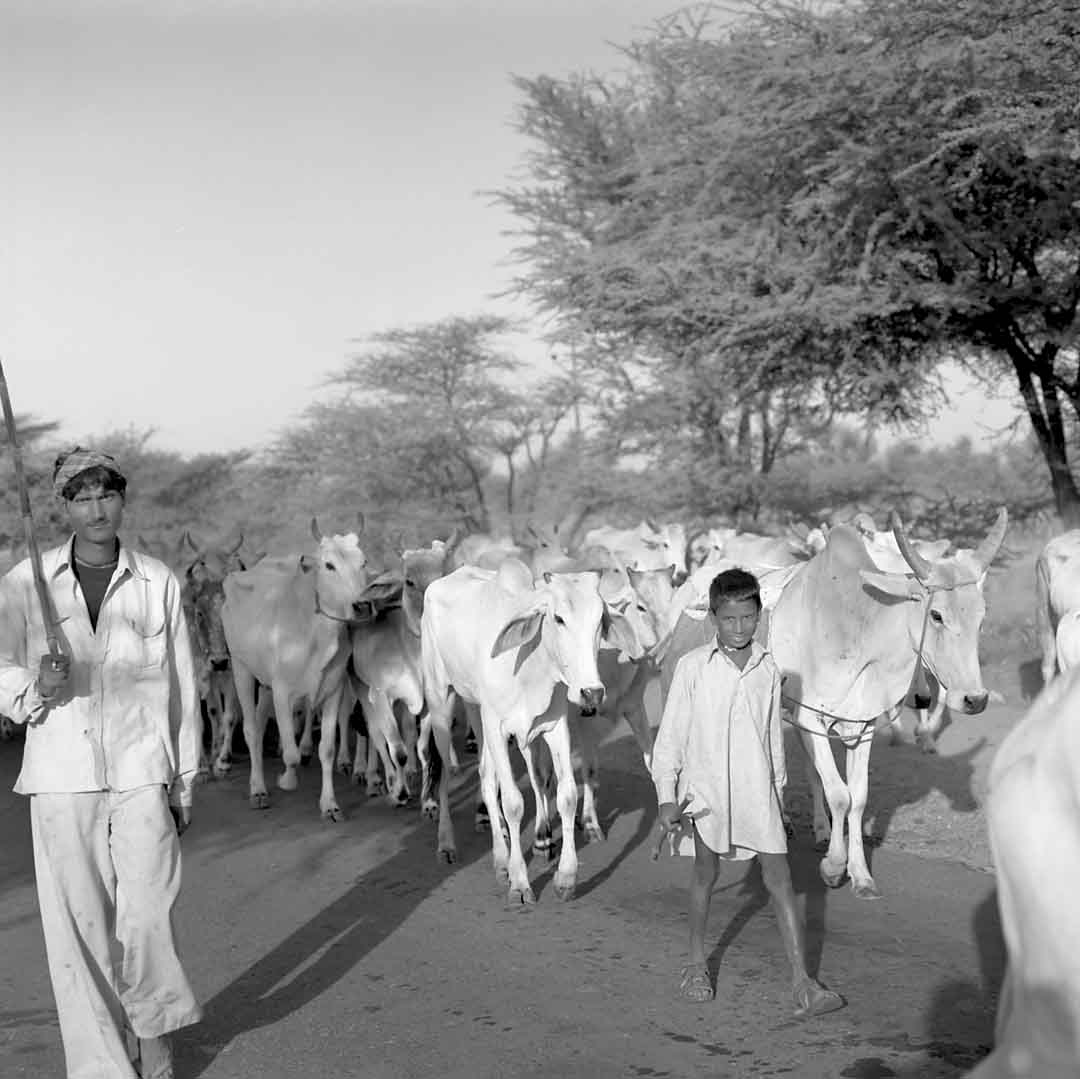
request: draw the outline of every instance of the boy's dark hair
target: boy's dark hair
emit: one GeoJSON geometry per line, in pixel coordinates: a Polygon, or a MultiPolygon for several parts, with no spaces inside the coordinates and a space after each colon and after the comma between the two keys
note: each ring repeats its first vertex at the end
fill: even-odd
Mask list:
{"type": "Polygon", "coordinates": [[[733,568],[719,573],[711,581],[709,591],[709,602],[710,610],[714,611],[719,603],[723,601],[737,602],[754,599],[760,612],[762,605],[759,582],[755,575],[743,569],[733,568]]]}
{"type": "MultiPolygon", "coordinates": [[[[68,502],[76,497],[82,490],[100,485],[105,493],[114,491],[126,498],[127,479],[120,473],[103,465],[94,465],[79,473],[66,483],[61,492],[61,497],[68,502]]],[[[57,458],[54,464],[53,476],[55,477],[69,454],[64,453],[57,458]]]]}

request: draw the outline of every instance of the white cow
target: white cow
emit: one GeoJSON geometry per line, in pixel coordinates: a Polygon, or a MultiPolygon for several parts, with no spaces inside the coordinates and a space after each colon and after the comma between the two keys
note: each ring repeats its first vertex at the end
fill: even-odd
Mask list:
{"type": "Polygon", "coordinates": [[[1008,961],[997,1017],[994,1051],[971,1073],[969,1079],[1072,1079],[1080,1069],[1080,911],[1075,900],[1080,889],[1080,725],[1075,721],[1080,708],[1080,673],[1075,669],[1050,682],[996,752],[990,768],[986,813],[997,879],[998,902],[1008,961]]]}
{"type": "Polygon", "coordinates": [[[390,601],[401,593],[401,580],[373,578],[355,533],[323,537],[314,518],[310,527],[318,545],[317,554],[265,559],[252,570],[230,573],[225,581],[225,599],[222,615],[251,763],[250,797],[253,808],[266,808],[269,803],[263,770],[262,747],[267,708],[255,709],[256,683],[270,689],[282,751],[284,770],[277,783],[282,790],[295,790],[298,784],[296,768],[300,761],[293,717],[298,706],[317,711],[320,718],[319,756],[322,769],[322,784],[319,803],[323,818],[334,821],[343,819],[333,788],[335,736],[350,650],[350,627],[372,617],[377,604],[390,601]]]}
{"type": "MultiPolygon", "coordinates": [[[[590,714],[602,703],[604,691],[596,664],[602,638],[619,647],[633,647],[623,617],[605,610],[597,573],[549,574],[535,582],[527,565],[509,559],[496,572],[465,566],[428,585],[421,622],[421,650],[427,710],[423,724],[430,729],[443,762],[450,760],[450,727],[455,693],[479,706],[483,735],[480,763],[481,790],[492,822],[506,817],[508,840],[500,827],[492,827],[493,860],[498,879],[507,883],[510,904],[535,902],[521,848],[520,831],[524,801],[513,774],[507,744],[512,735],[520,748],[543,735],[551,752],[556,772],[563,844],[554,882],[555,895],[564,899],[572,897],[578,876],[573,824],[577,795],[571,764],[567,712],[569,700],[590,714]]],[[[448,862],[456,861],[456,845],[449,807],[449,768],[443,768],[439,785],[438,857],[448,862]]]]}
{"type": "Polygon", "coordinates": [[[831,530],[825,551],[810,562],[783,590],[770,620],[769,647],[784,677],[785,702],[816,769],[811,774],[816,838],[829,840],[829,850],[821,865],[821,875],[828,885],[837,886],[848,873],[856,896],[871,899],[880,895],[864,860],[862,821],[868,793],[868,767],[873,729],[878,717],[889,713],[906,695],[918,662],[923,662],[945,689],[949,704],[973,715],[983,711],[988,699],[978,661],[978,635],[986,609],[979,580],[1000,548],[1008,521],[1004,507],[986,539],[967,560],[945,559],[930,564],[907,541],[898,519],[894,523],[895,536],[911,572],[904,574],[883,573],[871,559],[857,531],[844,525],[831,530]],[[840,777],[833,754],[830,735],[848,737],[846,781],[840,777]],[[832,819],[825,817],[825,798],[832,819]]]}
{"type": "MultiPolygon", "coordinates": [[[[355,694],[363,708],[368,728],[368,752],[362,755],[359,739],[354,761],[348,762],[347,731],[343,725],[338,767],[350,767],[356,782],[366,761],[366,784],[369,796],[381,792],[377,765],[382,762],[388,800],[397,805],[406,804],[420,767],[417,758],[418,722],[424,706],[420,649],[420,626],[426,589],[430,583],[445,574],[453,548],[453,540],[446,543],[437,539],[427,548],[402,551],[403,606],[387,610],[374,620],[357,626],[352,633],[352,666],[355,677],[355,694]],[[404,732],[395,713],[396,704],[403,710],[404,732]]],[[[347,723],[348,714],[343,707],[342,714],[347,723]]]]}
{"type": "MultiPolygon", "coordinates": [[[[645,690],[659,675],[659,669],[652,656],[673,596],[671,568],[645,571],[610,569],[602,573],[600,591],[609,609],[624,615],[633,632],[637,647],[630,653],[603,646],[598,653],[598,667],[605,690],[604,700],[594,715],[584,717],[576,706],[571,705],[568,718],[572,753],[582,795],[581,820],[587,841],[596,842],[605,839],[597,810],[601,743],[611,734],[620,718],[624,718],[633,733],[648,769],[654,736],[645,708],[645,690]]],[[[535,761],[525,755],[537,805],[534,851],[550,854],[553,850],[549,802],[553,772],[550,757],[540,743],[535,761]]]]}
{"type": "Polygon", "coordinates": [[[626,567],[642,570],[659,569],[672,565],[675,581],[681,581],[687,574],[686,550],[687,546],[685,527],[679,523],[657,524],[646,519],[635,528],[624,529],[601,525],[586,532],[582,544],[583,548],[596,547],[605,548],[618,558],[626,567]]]}
{"type": "Polygon", "coordinates": [[[1052,538],[1041,551],[1036,562],[1036,623],[1042,655],[1042,676],[1044,685],[1048,685],[1058,671],[1068,669],[1080,656],[1080,643],[1077,639],[1077,620],[1074,612],[1080,610],[1080,528],[1052,538]]]}

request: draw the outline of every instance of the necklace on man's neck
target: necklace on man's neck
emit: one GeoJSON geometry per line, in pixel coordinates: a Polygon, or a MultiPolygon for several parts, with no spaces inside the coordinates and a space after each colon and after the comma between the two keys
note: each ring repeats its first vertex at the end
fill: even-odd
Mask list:
{"type": "Polygon", "coordinates": [[[75,561],[80,565],[88,568],[97,569],[102,569],[114,567],[117,565],[119,557],[119,544],[114,546],[111,560],[104,562],[93,562],[79,556],[77,552],[73,551],[75,561]]]}

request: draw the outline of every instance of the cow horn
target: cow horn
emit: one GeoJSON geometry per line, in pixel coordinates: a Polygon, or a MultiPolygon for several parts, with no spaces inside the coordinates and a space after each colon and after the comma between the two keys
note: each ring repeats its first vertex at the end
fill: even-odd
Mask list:
{"type": "Polygon", "coordinates": [[[229,555],[235,554],[238,552],[244,541],[243,533],[241,532],[234,545],[228,551],[229,555]]]}
{"type": "Polygon", "coordinates": [[[181,538],[181,546],[188,545],[193,551],[198,552],[200,549],[200,544],[197,544],[195,540],[192,536],[190,530],[185,529],[185,530],[181,538]]]}
{"type": "Polygon", "coordinates": [[[900,552],[917,577],[924,582],[932,574],[933,566],[915,550],[905,535],[899,516],[894,510],[890,517],[890,525],[894,534],[900,552]]]}
{"type": "Polygon", "coordinates": [[[456,523],[449,536],[444,543],[444,552],[447,557],[454,551],[466,534],[466,530],[462,527],[460,523],[456,523]]]}
{"type": "Polygon", "coordinates": [[[660,529],[653,518],[646,516],[643,521],[651,531],[655,533],[659,533],[660,529]]]}
{"type": "Polygon", "coordinates": [[[1008,515],[1006,507],[1002,506],[999,510],[994,524],[985,538],[974,553],[973,559],[983,571],[987,570],[1000,548],[1004,538],[1008,522],[1008,515]]]}
{"type": "Polygon", "coordinates": [[[358,524],[357,533],[362,534],[365,528],[365,517],[362,510],[357,510],[357,520],[358,524]]]}
{"type": "Polygon", "coordinates": [[[313,516],[311,520],[311,533],[316,542],[321,542],[322,538],[323,538],[315,516],[313,516]]]}

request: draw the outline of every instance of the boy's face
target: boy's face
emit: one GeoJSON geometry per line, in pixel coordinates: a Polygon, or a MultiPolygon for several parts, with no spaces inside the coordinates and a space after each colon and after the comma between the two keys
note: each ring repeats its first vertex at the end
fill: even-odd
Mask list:
{"type": "Polygon", "coordinates": [[[720,644],[728,648],[742,649],[751,642],[760,618],[760,607],[754,599],[734,600],[720,599],[712,610],[712,617],[717,630],[717,636],[720,644]]]}
{"type": "Polygon", "coordinates": [[[102,484],[85,485],[66,504],[70,525],[77,538],[85,543],[107,545],[115,541],[121,523],[124,505],[124,497],[116,491],[105,491],[102,484]]]}

